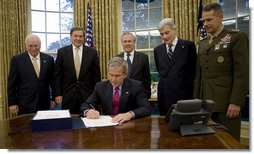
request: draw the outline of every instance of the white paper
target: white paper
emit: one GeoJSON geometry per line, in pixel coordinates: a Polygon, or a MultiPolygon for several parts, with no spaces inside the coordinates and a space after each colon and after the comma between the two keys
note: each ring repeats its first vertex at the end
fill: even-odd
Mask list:
{"type": "Polygon", "coordinates": [[[100,116],[100,118],[96,119],[89,119],[85,117],[86,118],[81,118],[86,127],[96,127],[111,126],[117,125],[120,123],[113,123],[112,121],[112,117],[110,116],[100,116]]]}
{"type": "Polygon", "coordinates": [[[50,119],[54,119],[65,118],[70,118],[71,116],[69,110],[48,110],[46,111],[37,111],[37,113],[33,119],[34,120],[50,119]]]}

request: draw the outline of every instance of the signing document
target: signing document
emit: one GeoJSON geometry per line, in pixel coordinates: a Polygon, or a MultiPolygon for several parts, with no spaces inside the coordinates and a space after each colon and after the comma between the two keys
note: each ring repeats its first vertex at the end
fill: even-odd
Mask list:
{"type": "Polygon", "coordinates": [[[100,116],[100,118],[96,119],[89,119],[85,117],[86,118],[81,118],[83,122],[86,127],[86,128],[91,127],[97,127],[110,126],[119,125],[119,123],[113,123],[112,121],[112,117],[110,116],[100,116]]]}
{"type": "Polygon", "coordinates": [[[34,120],[50,119],[54,119],[65,118],[69,118],[71,117],[70,114],[69,110],[49,110],[45,111],[38,111],[36,115],[33,119],[34,120]]]}

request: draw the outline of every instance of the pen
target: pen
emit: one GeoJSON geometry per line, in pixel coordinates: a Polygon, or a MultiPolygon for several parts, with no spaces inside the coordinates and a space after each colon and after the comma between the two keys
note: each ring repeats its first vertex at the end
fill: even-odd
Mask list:
{"type": "Polygon", "coordinates": [[[96,110],[95,109],[93,105],[89,103],[89,105],[92,109],[96,110]]]}

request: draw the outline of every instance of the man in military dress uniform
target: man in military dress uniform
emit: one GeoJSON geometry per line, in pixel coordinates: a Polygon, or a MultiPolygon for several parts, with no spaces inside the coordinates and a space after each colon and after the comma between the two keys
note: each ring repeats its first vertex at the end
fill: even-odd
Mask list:
{"type": "Polygon", "coordinates": [[[249,47],[248,38],[246,34],[237,30],[228,30],[222,25],[223,15],[222,9],[220,5],[215,2],[204,7],[202,17],[206,31],[208,32],[208,37],[200,41],[199,45],[195,79],[194,94],[194,98],[209,99],[214,100],[216,103],[211,118],[216,122],[221,124],[226,127],[231,135],[238,140],[240,140],[240,135],[241,117],[240,112],[241,108],[244,104],[246,96],[248,92],[249,74],[249,47]]]}

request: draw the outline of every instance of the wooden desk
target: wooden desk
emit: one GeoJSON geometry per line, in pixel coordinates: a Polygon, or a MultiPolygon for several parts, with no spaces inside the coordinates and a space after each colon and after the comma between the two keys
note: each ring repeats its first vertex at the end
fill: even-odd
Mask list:
{"type": "Polygon", "coordinates": [[[0,121],[0,148],[9,149],[225,149],[248,149],[233,138],[225,131],[220,129],[216,129],[216,134],[191,136],[183,137],[177,132],[168,131],[166,123],[164,121],[164,117],[156,116],[148,117],[129,121],[121,126],[115,126],[92,128],[87,128],[66,130],[62,130],[42,132],[31,132],[30,120],[33,114],[21,116],[7,120],[0,121]]]}

